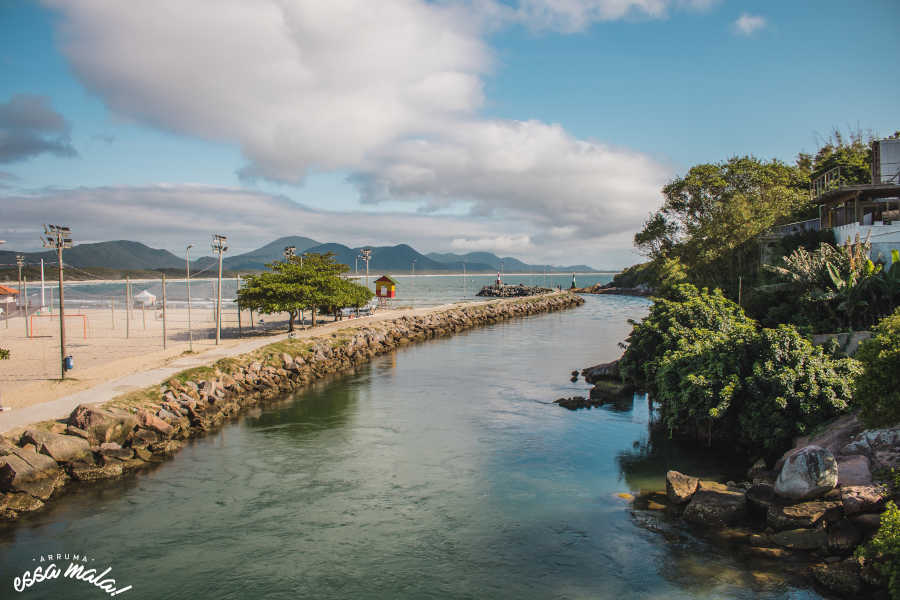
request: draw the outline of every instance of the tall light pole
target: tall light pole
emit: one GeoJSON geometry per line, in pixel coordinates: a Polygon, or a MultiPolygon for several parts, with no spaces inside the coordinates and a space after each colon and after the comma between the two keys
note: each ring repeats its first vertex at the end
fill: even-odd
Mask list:
{"type": "Polygon", "coordinates": [[[65,338],[65,325],[63,271],[63,264],[62,253],[63,249],[72,247],[71,231],[69,227],[54,225],[44,225],[44,230],[45,236],[42,240],[42,246],[56,249],[58,262],[59,300],[60,335],[60,357],[61,379],[65,379],[65,375],[67,368],[66,361],[65,338]]]}
{"type": "Polygon", "coordinates": [[[189,351],[193,353],[193,345],[191,317],[191,304],[190,281],[189,251],[192,247],[192,243],[186,246],[186,251],[185,255],[186,259],[186,276],[187,298],[188,318],[189,340],[189,351]]]}
{"type": "Polygon", "coordinates": [[[218,253],[218,281],[216,319],[216,332],[215,343],[219,346],[221,335],[221,294],[222,272],[223,254],[227,251],[228,247],[226,243],[227,236],[217,234],[213,234],[213,238],[212,247],[213,251],[218,253]]]}
{"type": "MultiPolygon", "coordinates": [[[[18,305],[22,303],[23,294],[22,281],[22,270],[25,263],[25,259],[24,255],[18,254],[16,256],[16,262],[18,269],[18,282],[19,296],[17,304],[18,305]]],[[[26,318],[27,321],[27,315],[26,318]]]]}
{"type": "Polygon", "coordinates": [[[366,267],[366,288],[369,284],[369,263],[372,253],[372,249],[367,247],[368,248],[364,248],[360,251],[359,258],[362,258],[365,263],[366,267]]]}

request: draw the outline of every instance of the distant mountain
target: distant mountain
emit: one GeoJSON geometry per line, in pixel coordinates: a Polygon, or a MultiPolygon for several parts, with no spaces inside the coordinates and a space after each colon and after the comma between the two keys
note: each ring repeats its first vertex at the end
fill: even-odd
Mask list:
{"type": "MultiPolygon", "coordinates": [[[[145,269],[184,268],[184,260],[166,250],[151,248],[139,242],[119,240],[104,242],[79,244],[70,249],[64,250],[63,257],[64,263],[78,268],[99,267],[140,270],[145,269]]],[[[0,251],[0,264],[8,264],[15,265],[15,256],[23,253],[28,264],[38,264],[42,258],[46,264],[56,264],[57,257],[56,252],[52,251],[21,253],[13,251],[0,251]]]]}
{"type": "MultiPolygon", "coordinates": [[[[387,271],[405,273],[411,272],[415,260],[415,270],[420,272],[427,271],[449,271],[449,266],[431,259],[405,244],[393,246],[373,247],[369,267],[370,273],[374,271],[387,271]]],[[[305,252],[318,253],[334,252],[337,262],[347,264],[353,271],[357,266],[362,273],[366,267],[363,260],[355,261],[363,247],[352,248],[336,243],[328,243],[308,248],[305,252]]]]}
{"type": "Polygon", "coordinates": [[[512,257],[499,257],[489,252],[473,252],[462,255],[449,253],[430,253],[426,255],[433,260],[447,264],[461,264],[465,262],[468,270],[477,271],[477,267],[469,269],[469,265],[488,265],[490,270],[499,271],[510,273],[523,272],[527,273],[552,272],[591,272],[596,270],[586,265],[572,265],[568,266],[548,265],[531,265],[512,257]]]}
{"type": "MultiPolygon", "coordinates": [[[[311,248],[319,245],[321,243],[306,237],[294,236],[280,238],[258,249],[242,254],[226,257],[223,261],[223,268],[233,271],[250,270],[264,270],[266,264],[278,260],[283,260],[285,247],[294,246],[296,255],[301,254],[311,248]]],[[[214,262],[216,258],[210,257],[214,262]]]]}

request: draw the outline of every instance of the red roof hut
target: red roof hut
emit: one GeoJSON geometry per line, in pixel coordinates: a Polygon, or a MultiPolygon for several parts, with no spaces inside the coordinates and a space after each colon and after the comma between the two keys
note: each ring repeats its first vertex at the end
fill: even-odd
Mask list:
{"type": "Polygon", "coordinates": [[[384,275],[375,281],[375,293],[378,298],[395,298],[397,282],[387,275],[384,275]]]}

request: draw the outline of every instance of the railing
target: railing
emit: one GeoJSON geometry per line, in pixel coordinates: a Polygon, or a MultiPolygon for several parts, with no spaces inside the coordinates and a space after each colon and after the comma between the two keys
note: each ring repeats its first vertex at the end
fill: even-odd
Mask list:
{"type": "Polygon", "coordinates": [[[839,188],[841,184],[841,178],[840,167],[835,167],[821,175],[811,182],[810,191],[811,196],[814,201],[819,199],[823,195],[828,192],[839,188]]]}
{"type": "Polygon", "coordinates": [[[821,230],[821,223],[820,219],[817,218],[808,220],[790,223],[773,227],[766,233],[770,236],[777,237],[782,237],[802,232],[817,231],[821,230]]]}

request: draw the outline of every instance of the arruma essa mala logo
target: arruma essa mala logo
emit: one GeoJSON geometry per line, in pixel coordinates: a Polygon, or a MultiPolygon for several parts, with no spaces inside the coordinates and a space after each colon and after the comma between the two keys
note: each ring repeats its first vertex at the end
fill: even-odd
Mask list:
{"type": "Polygon", "coordinates": [[[110,596],[116,596],[133,588],[129,585],[120,587],[115,578],[111,576],[112,566],[106,566],[102,569],[94,565],[96,559],[83,554],[57,553],[36,556],[32,558],[33,567],[14,577],[12,581],[12,587],[17,592],[27,592],[34,586],[44,584],[58,580],[68,580],[67,584],[74,585],[80,583],[94,586],[110,596]]]}

